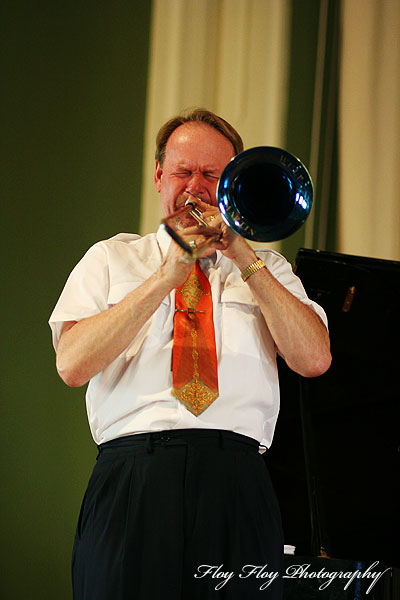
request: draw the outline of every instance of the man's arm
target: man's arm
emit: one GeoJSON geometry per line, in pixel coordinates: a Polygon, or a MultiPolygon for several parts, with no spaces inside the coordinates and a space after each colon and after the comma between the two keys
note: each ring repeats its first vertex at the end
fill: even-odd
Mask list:
{"type": "MultiPolygon", "coordinates": [[[[316,313],[287,290],[271,273],[267,267],[259,270],[250,276],[246,282],[249,286],[261,310],[271,334],[276,344],[290,368],[301,375],[307,377],[316,377],[327,371],[331,363],[330,343],[328,333],[324,325],[316,313]]],[[[237,266],[242,271],[258,259],[254,251],[245,240],[230,230],[224,234],[229,236],[230,242],[224,252],[237,266]]]]}
{"type": "Polygon", "coordinates": [[[77,322],[69,321],[64,324],[57,349],[56,365],[59,375],[67,385],[74,387],[83,385],[96,374],[103,370],[125,350],[145,323],[157,309],[164,298],[176,287],[184,283],[193,265],[179,261],[183,251],[175,244],[171,244],[170,249],[163,263],[158,270],[140,286],[128,294],[122,301],[101,313],[77,322]]]}

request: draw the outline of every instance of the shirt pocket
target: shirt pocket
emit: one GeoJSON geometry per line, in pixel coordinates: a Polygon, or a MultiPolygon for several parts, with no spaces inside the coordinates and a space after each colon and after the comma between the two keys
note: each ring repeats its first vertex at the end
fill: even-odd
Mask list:
{"type": "Polygon", "coordinates": [[[261,348],[265,343],[265,336],[270,336],[261,312],[253,296],[247,287],[236,286],[238,287],[231,287],[223,291],[221,295],[221,313],[222,327],[221,332],[222,352],[229,352],[233,354],[248,355],[255,357],[260,357],[261,348]]]}
{"type": "MultiPolygon", "coordinates": [[[[162,302],[150,318],[145,322],[132,341],[121,356],[127,359],[137,355],[145,343],[148,348],[159,344],[161,340],[165,337],[165,328],[168,321],[170,310],[170,299],[168,295],[162,302]]],[[[110,287],[107,301],[110,306],[114,305],[121,301],[128,294],[142,285],[144,281],[129,281],[112,284],[110,287]]]]}

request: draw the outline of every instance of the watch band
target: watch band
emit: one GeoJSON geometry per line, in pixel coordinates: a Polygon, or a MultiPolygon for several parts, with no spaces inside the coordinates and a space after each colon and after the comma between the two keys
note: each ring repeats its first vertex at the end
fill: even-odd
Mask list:
{"type": "Polygon", "coordinates": [[[256,272],[266,266],[265,265],[264,262],[260,259],[258,259],[258,260],[251,264],[242,271],[241,274],[243,281],[245,281],[252,275],[256,272]]]}

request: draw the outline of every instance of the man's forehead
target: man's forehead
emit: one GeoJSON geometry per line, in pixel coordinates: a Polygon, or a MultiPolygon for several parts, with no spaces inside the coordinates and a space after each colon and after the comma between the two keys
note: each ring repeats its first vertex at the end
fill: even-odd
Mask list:
{"type": "Polygon", "coordinates": [[[211,167],[219,160],[221,151],[226,155],[234,156],[234,151],[233,146],[230,140],[212,126],[201,122],[189,122],[181,125],[172,132],[166,144],[166,157],[173,155],[174,161],[186,164],[192,160],[196,160],[200,151],[204,156],[205,162],[211,167]],[[207,160],[207,154],[209,155],[207,160]]]}
{"type": "Polygon", "coordinates": [[[189,122],[181,125],[172,132],[167,141],[166,150],[168,150],[179,146],[183,146],[203,141],[213,137],[213,128],[208,125],[200,123],[189,122]]]}
{"type": "Polygon", "coordinates": [[[170,135],[167,143],[174,140],[178,137],[190,137],[196,134],[207,134],[212,135],[214,132],[218,134],[220,133],[212,126],[204,122],[189,121],[176,127],[170,135]]]}

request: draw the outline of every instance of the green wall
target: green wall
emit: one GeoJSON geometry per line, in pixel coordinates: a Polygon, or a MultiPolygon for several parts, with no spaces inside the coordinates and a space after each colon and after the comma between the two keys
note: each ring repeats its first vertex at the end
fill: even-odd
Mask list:
{"type": "Polygon", "coordinates": [[[5,57],[1,76],[3,103],[1,181],[2,197],[3,327],[1,395],[2,488],[1,525],[2,544],[0,594],[3,600],[61,600],[71,598],[70,558],[75,526],[80,504],[96,451],[88,430],[84,402],[84,389],[69,389],[59,380],[54,367],[54,357],[47,320],[70,270],[92,243],[121,231],[136,231],[138,226],[151,0],[103,0],[80,2],[16,0],[3,2],[1,9],[1,34],[5,57]]]}

